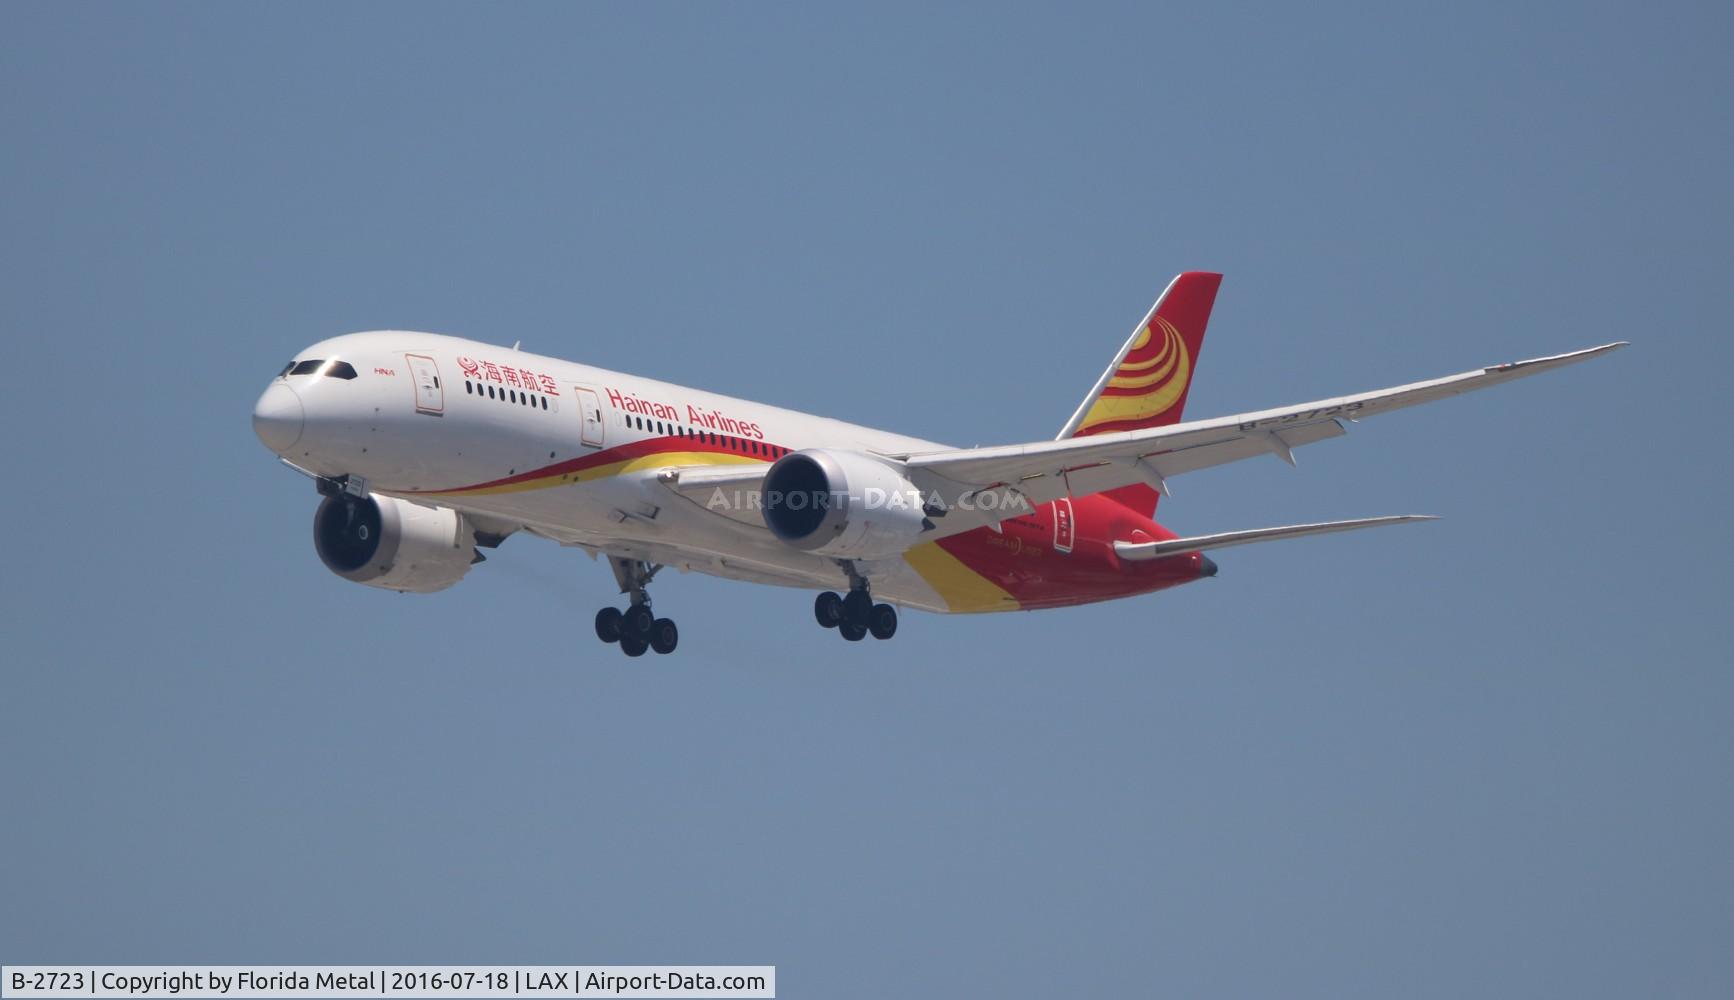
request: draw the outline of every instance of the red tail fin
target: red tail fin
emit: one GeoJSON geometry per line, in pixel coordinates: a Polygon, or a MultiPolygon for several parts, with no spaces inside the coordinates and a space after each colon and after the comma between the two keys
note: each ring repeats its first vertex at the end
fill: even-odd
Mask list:
{"type": "MultiPolygon", "coordinates": [[[[1222,276],[1211,272],[1185,272],[1175,278],[1135,330],[1058,437],[1066,438],[1170,425],[1180,421],[1201,348],[1204,334],[1222,276]]],[[[1153,516],[1159,494],[1149,486],[1137,484],[1110,491],[1109,495],[1146,516],[1153,516]]]]}

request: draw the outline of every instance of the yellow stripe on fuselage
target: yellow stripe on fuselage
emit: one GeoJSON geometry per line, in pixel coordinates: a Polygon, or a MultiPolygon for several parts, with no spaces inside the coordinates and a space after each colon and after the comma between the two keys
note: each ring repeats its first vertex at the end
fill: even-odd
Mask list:
{"type": "Polygon", "coordinates": [[[936,543],[928,542],[914,547],[904,553],[905,562],[945,601],[949,611],[956,613],[1016,610],[1019,603],[1006,591],[969,567],[936,543]]]}

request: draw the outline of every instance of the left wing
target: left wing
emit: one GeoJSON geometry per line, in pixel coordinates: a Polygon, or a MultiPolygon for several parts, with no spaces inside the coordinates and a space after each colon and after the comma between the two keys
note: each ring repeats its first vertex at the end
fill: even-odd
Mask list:
{"type": "Polygon", "coordinates": [[[1293,448],[1345,434],[1343,423],[1480,389],[1590,359],[1627,345],[1621,342],[1559,355],[1501,365],[1392,388],[1232,416],[1098,436],[975,449],[892,456],[925,494],[938,494],[947,508],[1002,511],[978,516],[946,516],[926,538],[940,537],[998,520],[1018,511],[1017,496],[1037,505],[1063,497],[1092,494],[1142,481],[1165,493],[1169,477],[1271,453],[1293,464],[1293,448]]]}
{"type": "MultiPolygon", "coordinates": [[[[1293,448],[1345,434],[1343,423],[1480,389],[1594,358],[1628,345],[1618,342],[1575,352],[1494,366],[1408,385],[1231,416],[1096,436],[962,450],[876,456],[899,469],[929,498],[937,498],[946,510],[922,540],[933,540],[997,522],[1024,510],[1019,498],[1034,506],[1064,497],[1093,494],[1142,481],[1166,494],[1169,477],[1272,453],[1293,464],[1293,448]]],[[[734,492],[756,492],[769,466],[670,468],[658,476],[671,489],[748,527],[764,530],[756,505],[734,501],[734,492]]]]}

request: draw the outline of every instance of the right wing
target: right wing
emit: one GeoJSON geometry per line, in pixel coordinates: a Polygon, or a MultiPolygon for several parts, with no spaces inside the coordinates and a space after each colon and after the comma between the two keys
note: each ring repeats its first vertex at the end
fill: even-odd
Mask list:
{"type": "Polygon", "coordinates": [[[1097,436],[994,447],[890,456],[925,494],[937,494],[951,515],[939,520],[927,540],[957,533],[1022,512],[1019,496],[1034,506],[1067,496],[1087,495],[1141,482],[1167,493],[1167,479],[1180,474],[1272,453],[1293,464],[1293,448],[1345,434],[1343,423],[1480,389],[1590,359],[1626,346],[1621,342],[1559,355],[1500,365],[1392,388],[1225,417],[1097,436]]]}

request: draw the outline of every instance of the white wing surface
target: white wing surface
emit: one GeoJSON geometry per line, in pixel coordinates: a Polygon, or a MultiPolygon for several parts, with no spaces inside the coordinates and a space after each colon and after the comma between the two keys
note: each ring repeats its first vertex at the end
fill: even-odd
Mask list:
{"type": "MultiPolygon", "coordinates": [[[[1106,435],[1014,445],[893,456],[923,493],[937,494],[948,508],[1005,509],[1004,501],[1020,495],[1034,505],[1069,496],[1086,495],[1142,481],[1166,493],[1168,479],[1185,473],[1270,454],[1293,463],[1293,449],[1344,434],[1344,423],[1485,388],[1593,358],[1627,345],[1621,342],[1559,355],[1500,365],[1391,388],[1224,417],[1106,435]]],[[[937,525],[937,536],[975,527],[981,518],[947,517],[937,525]]]]}

